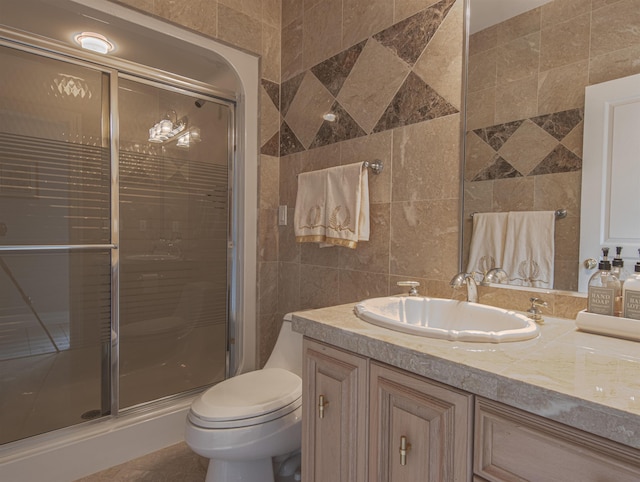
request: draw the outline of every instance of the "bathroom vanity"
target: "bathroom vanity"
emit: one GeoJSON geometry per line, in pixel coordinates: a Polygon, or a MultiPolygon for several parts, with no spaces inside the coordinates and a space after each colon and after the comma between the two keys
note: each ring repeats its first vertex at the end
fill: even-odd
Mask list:
{"type": "Polygon", "coordinates": [[[293,320],[294,329],[304,334],[303,445],[303,480],[309,482],[342,481],[523,481],[640,481],[640,355],[636,342],[576,332],[574,321],[548,317],[536,339],[511,343],[476,343],[439,340],[390,331],[364,322],[353,315],[353,304],[295,313],[293,320]]]}

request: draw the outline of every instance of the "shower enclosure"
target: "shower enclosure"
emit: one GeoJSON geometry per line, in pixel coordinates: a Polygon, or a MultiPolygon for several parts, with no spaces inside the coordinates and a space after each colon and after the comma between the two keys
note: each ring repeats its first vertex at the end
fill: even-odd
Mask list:
{"type": "Polygon", "coordinates": [[[103,417],[213,384],[227,377],[231,240],[231,178],[233,170],[234,102],[183,83],[180,87],[163,84],[150,68],[145,77],[21,45],[0,45],[0,276],[0,444],[103,417]]]}

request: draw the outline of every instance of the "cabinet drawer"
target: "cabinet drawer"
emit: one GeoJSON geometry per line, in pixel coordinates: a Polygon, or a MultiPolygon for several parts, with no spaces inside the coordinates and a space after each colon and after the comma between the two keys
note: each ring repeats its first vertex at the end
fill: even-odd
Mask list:
{"type": "Polygon", "coordinates": [[[640,478],[640,451],[616,443],[498,403],[476,398],[474,472],[490,482],[498,481],[573,482],[637,482],[640,478]]]}

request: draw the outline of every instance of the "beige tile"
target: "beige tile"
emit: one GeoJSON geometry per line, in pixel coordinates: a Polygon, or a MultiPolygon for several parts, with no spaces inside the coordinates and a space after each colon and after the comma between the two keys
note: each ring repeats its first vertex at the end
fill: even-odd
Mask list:
{"type": "Polygon", "coordinates": [[[262,0],[262,16],[263,22],[267,24],[281,29],[282,25],[283,4],[283,0],[262,0]]]}
{"type": "Polygon", "coordinates": [[[615,51],[634,46],[640,45],[640,30],[637,25],[640,25],[640,0],[624,0],[602,8],[593,14],[591,29],[591,58],[597,57],[606,53],[615,51]]]}
{"type": "Polygon", "coordinates": [[[344,49],[361,41],[391,25],[393,22],[393,15],[394,3],[388,0],[343,0],[342,10],[343,22],[342,45],[344,49]]]}
{"type": "Polygon", "coordinates": [[[143,11],[151,13],[154,11],[154,0],[119,0],[124,4],[143,11]]]}
{"type": "Polygon", "coordinates": [[[393,202],[391,209],[390,273],[394,275],[444,280],[449,281],[458,270],[458,200],[434,200],[432,201],[406,202],[393,202]]]}
{"type": "Polygon", "coordinates": [[[462,70],[463,18],[463,2],[458,1],[451,9],[435,34],[414,66],[413,71],[418,75],[431,87],[457,109],[460,110],[461,104],[462,88],[461,84],[462,70]]]}
{"type": "Polygon", "coordinates": [[[541,73],[539,78],[538,95],[538,115],[549,113],[562,111],[584,106],[584,96],[585,88],[588,84],[588,61],[582,61],[576,63],[541,73]]]}
{"type": "Polygon", "coordinates": [[[258,255],[259,261],[278,261],[278,237],[277,210],[269,209],[259,209],[258,232],[258,255]]]}
{"type": "Polygon", "coordinates": [[[258,298],[259,314],[264,315],[271,314],[277,312],[278,308],[278,262],[261,262],[259,265],[259,278],[258,283],[259,300],[258,298]]]}
{"type": "Polygon", "coordinates": [[[579,257],[580,235],[580,222],[579,218],[573,217],[566,218],[557,220],[555,228],[555,257],[558,259],[577,262],[579,257]]]}
{"type": "Polygon", "coordinates": [[[222,5],[228,7],[246,15],[254,18],[259,21],[262,21],[263,8],[262,7],[262,0],[217,0],[219,5],[222,5]]]}
{"type": "Polygon", "coordinates": [[[519,177],[518,178],[500,179],[494,181],[493,202],[493,209],[497,212],[532,210],[534,199],[534,179],[531,177],[527,178],[519,177]]]}
{"type": "Polygon", "coordinates": [[[301,21],[303,14],[303,2],[300,0],[282,0],[282,26],[285,27],[292,23],[295,20],[300,19],[301,21]]]}
{"type": "Polygon", "coordinates": [[[591,12],[591,0],[554,0],[541,6],[541,24],[543,29],[553,25],[567,21],[583,14],[591,12]]]}
{"type": "Polygon", "coordinates": [[[538,78],[536,74],[532,76],[504,84],[497,89],[496,98],[496,105],[495,124],[499,124],[521,119],[533,117],[537,114],[537,96],[538,78]]]}
{"type": "Polygon", "coordinates": [[[307,151],[306,155],[301,158],[301,172],[306,172],[328,168],[338,166],[341,164],[340,159],[340,145],[336,143],[307,151]]]}
{"type": "Polygon", "coordinates": [[[392,201],[414,201],[432,199],[450,199],[459,197],[460,155],[460,115],[456,114],[396,129],[393,136],[393,164],[392,201]],[[431,139],[427,144],[424,139],[431,139]]]}
{"type": "Polygon", "coordinates": [[[556,299],[554,309],[554,315],[562,318],[575,319],[579,311],[586,309],[587,305],[587,301],[586,297],[573,296],[567,295],[555,294],[556,299]]]}
{"type": "Polygon", "coordinates": [[[496,87],[474,92],[467,92],[466,97],[466,116],[467,130],[473,130],[494,125],[496,123],[495,119],[496,113],[496,87]]]}
{"type": "Polygon", "coordinates": [[[262,33],[262,77],[273,82],[280,83],[281,64],[281,32],[279,28],[265,24],[263,24],[262,33]]]}
{"type": "Polygon", "coordinates": [[[468,79],[467,92],[476,92],[497,86],[497,49],[491,49],[479,53],[469,57],[468,64],[468,79]]]}
{"type": "Polygon", "coordinates": [[[640,56],[640,45],[606,53],[596,57],[592,57],[589,66],[589,84],[595,84],[624,77],[640,73],[640,62],[637,61],[640,56]]]}
{"type": "Polygon", "coordinates": [[[322,115],[329,111],[334,101],[333,97],[322,84],[309,70],[305,75],[296,95],[291,104],[285,117],[286,121],[306,149],[308,148],[314,139],[320,127],[324,121],[322,115]]]}
{"type": "Polygon", "coordinates": [[[539,67],[540,51],[540,32],[533,33],[502,44],[497,48],[496,55],[496,63],[498,90],[502,84],[509,83],[518,80],[536,75],[539,67]]]}
{"type": "Polygon", "coordinates": [[[393,23],[396,23],[431,6],[440,0],[395,0],[393,23]]]}
{"type": "Polygon", "coordinates": [[[494,180],[489,180],[487,181],[465,182],[464,185],[464,216],[465,222],[472,221],[471,214],[477,212],[489,212],[494,211],[493,204],[493,200],[494,180]]]}
{"type": "Polygon", "coordinates": [[[331,267],[335,268],[339,267],[339,252],[343,249],[347,249],[349,248],[335,247],[320,247],[318,243],[300,243],[300,259],[302,264],[309,265],[331,267]]]}
{"type": "Polygon", "coordinates": [[[340,103],[366,132],[371,132],[407,76],[410,67],[389,50],[373,39],[370,39],[365,46],[337,98],[340,103]]]}
{"type": "Polygon", "coordinates": [[[289,207],[287,215],[287,226],[278,225],[278,259],[280,262],[295,263],[299,263],[300,260],[301,244],[296,242],[295,238],[294,223],[295,208],[289,207]]]}
{"type": "Polygon", "coordinates": [[[262,23],[258,20],[225,5],[218,5],[218,37],[221,39],[241,48],[260,54],[262,51],[262,23]]]}
{"type": "Polygon", "coordinates": [[[303,28],[303,37],[302,41],[303,49],[303,67],[307,69],[321,62],[338,53],[342,50],[342,0],[324,0],[307,9],[305,4],[303,28]]]}
{"type": "Polygon", "coordinates": [[[309,309],[326,307],[340,304],[339,281],[339,269],[307,265],[302,264],[300,267],[300,303],[301,309],[309,309]]]}
{"type": "Polygon", "coordinates": [[[496,153],[494,149],[473,132],[467,132],[465,150],[465,167],[464,174],[465,180],[470,181],[484,169],[488,167],[495,162],[496,157],[496,153]]]}
{"type": "Polygon", "coordinates": [[[260,145],[262,146],[271,139],[274,134],[280,129],[281,120],[279,111],[262,85],[260,88],[260,145]]]}
{"type": "Polygon", "coordinates": [[[300,296],[300,284],[301,280],[299,263],[284,263],[280,262],[278,268],[278,313],[287,313],[301,309],[300,296]]]}
{"type": "Polygon", "coordinates": [[[579,157],[582,158],[583,156],[583,142],[584,122],[580,122],[562,141],[562,144],[579,157]]]}
{"type": "MultiPolygon", "coordinates": [[[[581,189],[581,171],[551,174],[535,176],[534,199],[534,210],[549,210],[566,209],[569,218],[576,218],[580,216],[581,189]]],[[[564,220],[558,220],[557,225],[562,224],[564,220]]]]}
{"type": "Polygon", "coordinates": [[[297,0],[299,1],[303,4],[304,10],[305,12],[312,7],[322,2],[324,0],[297,0]]]}
{"type": "Polygon", "coordinates": [[[534,123],[527,119],[506,142],[498,152],[501,157],[506,160],[521,173],[526,176],[545,158],[550,154],[557,145],[558,141],[534,123]]]}
{"type": "Polygon", "coordinates": [[[262,368],[268,359],[275,345],[281,326],[283,317],[278,313],[272,313],[262,314],[259,315],[258,343],[258,363],[260,368],[262,368]]]}
{"type": "Polygon", "coordinates": [[[389,203],[391,199],[392,157],[392,130],[383,132],[345,141],[338,144],[340,147],[340,163],[344,165],[356,162],[379,160],[383,163],[383,170],[380,174],[376,175],[369,173],[369,191],[370,203],[374,204],[379,203],[389,203]]]}
{"type": "Polygon", "coordinates": [[[269,209],[274,210],[278,208],[279,202],[279,158],[263,155],[261,154],[259,168],[259,203],[260,209],[269,209]]]}
{"type": "Polygon", "coordinates": [[[530,297],[537,297],[542,298],[549,304],[548,313],[553,311],[553,296],[540,296],[540,293],[526,291],[479,286],[478,289],[480,302],[486,305],[521,311],[525,311],[531,306],[530,297]]]}
{"type": "Polygon", "coordinates": [[[303,37],[302,16],[299,16],[282,29],[281,44],[281,78],[282,82],[288,80],[303,71],[303,61],[302,63],[303,52],[302,45],[303,37]]]}
{"type": "Polygon", "coordinates": [[[279,190],[280,204],[289,206],[289,209],[293,209],[295,205],[297,193],[297,176],[302,170],[303,159],[305,159],[308,152],[304,151],[291,155],[280,157],[279,178],[279,190]]]}
{"type": "Polygon", "coordinates": [[[189,3],[172,0],[154,0],[154,12],[158,15],[172,21],[192,29],[208,35],[214,36],[218,36],[217,25],[218,21],[217,14],[217,4],[206,0],[195,0],[189,3]]]}
{"type": "Polygon", "coordinates": [[[540,70],[544,71],[574,63],[581,60],[589,59],[590,25],[591,14],[587,13],[562,23],[543,29],[541,33],[540,66],[540,70]]]}
{"type": "Polygon", "coordinates": [[[541,12],[539,7],[507,20],[499,24],[497,33],[498,41],[498,45],[511,41],[517,38],[525,36],[540,30],[541,12]]]}
{"type": "MultiPolygon", "coordinates": [[[[577,260],[572,261],[556,260],[554,263],[554,289],[566,291],[578,291],[578,278],[579,264],[577,260]]],[[[575,314],[573,314],[572,318],[575,318],[575,314]]]]}
{"type": "Polygon", "coordinates": [[[469,42],[469,55],[473,56],[477,54],[497,47],[498,43],[498,35],[497,37],[498,28],[496,24],[483,30],[470,35],[469,42]]]}
{"type": "Polygon", "coordinates": [[[371,231],[369,241],[363,242],[359,242],[356,249],[351,249],[343,248],[339,250],[339,266],[345,269],[381,273],[388,274],[389,268],[389,247],[390,225],[390,204],[376,204],[370,206],[370,211],[371,231]]]}
{"type": "Polygon", "coordinates": [[[385,296],[388,296],[388,275],[361,271],[343,270],[339,271],[339,294],[340,304],[355,303],[366,299],[385,296]]]}

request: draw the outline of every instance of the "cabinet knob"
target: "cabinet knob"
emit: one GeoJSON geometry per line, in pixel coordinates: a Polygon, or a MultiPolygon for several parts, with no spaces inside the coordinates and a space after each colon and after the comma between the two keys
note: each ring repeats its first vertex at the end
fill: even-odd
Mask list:
{"type": "Polygon", "coordinates": [[[403,435],[403,436],[400,437],[400,447],[399,451],[400,455],[400,465],[403,466],[407,465],[407,452],[411,449],[411,445],[407,441],[407,437],[403,435]]]}
{"type": "Polygon", "coordinates": [[[325,406],[329,404],[329,402],[325,399],[324,395],[319,395],[319,401],[318,403],[319,417],[321,419],[325,418],[324,417],[325,406]]]}

